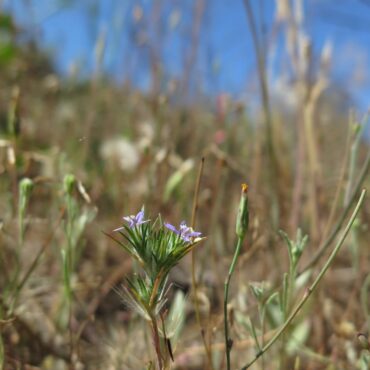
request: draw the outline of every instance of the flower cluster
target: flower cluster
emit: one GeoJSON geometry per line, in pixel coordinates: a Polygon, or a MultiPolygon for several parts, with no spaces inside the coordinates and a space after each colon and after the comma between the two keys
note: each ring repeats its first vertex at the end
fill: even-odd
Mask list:
{"type": "Polygon", "coordinates": [[[176,227],[168,223],[165,223],[164,226],[175,233],[176,234],[183,240],[186,242],[190,242],[195,238],[196,238],[200,237],[202,233],[200,232],[194,232],[192,228],[187,226],[184,220],[180,224],[179,229],[176,229],[176,227]]]}
{"type": "Polygon", "coordinates": [[[123,217],[124,224],[113,231],[120,234],[122,241],[109,234],[137,263],[141,270],[126,282],[119,293],[126,304],[132,308],[149,322],[153,336],[153,341],[157,356],[159,369],[164,369],[163,364],[168,362],[173,353],[163,349],[171,347],[165,322],[160,314],[167,301],[168,283],[168,277],[171,269],[203,239],[200,232],[195,231],[183,221],[178,228],[169,223],[163,223],[159,216],[153,223],[150,219],[145,219],[144,208],[135,215],[123,217]]]}
{"type": "MultiPolygon", "coordinates": [[[[187,242],[191,242],[202,235],[202,233],[194,231],[191,227],[187,226],[185,221],[182,221],[178,229],[170,223],[164,223],[165,227],[173,232],[180,237],[183,241],[187,242]]],[[[150,220],[144,220],[144,210],[140,210],[136,215],[132,215],[123,217],[123,220],[127,222],[130,229],[133,229],[143,224],[150,222],[150,220]]],[[[114,231],[121,231],[125,229],[125,225],[120,227],[113,230],[114,231]]]]}
{"type": "MultiPolygon", "coordinates": [[[[127,223],[128,221],[129,226],[131,229],[145,223],[149,222],[151,220],[143,220],[144,218],[144,212],[145,211],[141,210],[136,214],[138,215],[132,215],[123,217],[123,221],[124,219],[127,223]]],[[[125,227],[123,226],[112,230],[115,231],[119,231],[124,230],[125,227]]]]}
{"type": "Polygon", "coordinates": [[[159,313],[166,301],[166,284],[170,270],[203,239],[200,232],[195,231],[190,227],[186,225],[185,221],[181,222],[178,228],[169,223],[163,223],[159,216],[153,223],[150,219],[145,219],[144,210],[142,209],[135,215],[123,217],[124,225],[113,230],[122,236],[122,241],[112,237],[130,256],[138,262],[142,269],[142,273],[135,275],[133,279],[128,280],[124,291],[125,300],[147,319],[159,313]]]}

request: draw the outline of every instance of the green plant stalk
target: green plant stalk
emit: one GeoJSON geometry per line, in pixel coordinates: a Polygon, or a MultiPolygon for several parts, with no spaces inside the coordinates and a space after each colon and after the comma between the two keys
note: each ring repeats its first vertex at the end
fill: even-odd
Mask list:
{"type": "Polygon", "coordinates": [[[225,342],[226,356],[227,366],[227,370],[231,370],[230,354],[232,346],[232,342],[229,336],[228,323],[228,310],[227,310],[229,290],[230,281],[236,265],[237,260],[239,256],[242,244],[244,237],[239,236],[236,247],[232,262],[230,266],[227,278],[224,284],[224,324],[225,342]]]}
{"type": "Polygon", "coordinates": [[[354,180],[355,173],[356,167],[356,161],[358,157],[358,153],[360,142],[361,135],[357,134],[354,141],[351,146],[350,155],[348,181],[347,186],[345,191],[344,204],[345,206],[348,205],[353,184],[354,180]]]}
{"type": "Polygon", "coordinates": [[[74,249],[75,247],[73,239],[75,212],[71,191],[66,191],[66,233],[67,243],[66,247],[62,250],[63,262],[63,277],[65,296],[67,300],[68,311],[71,313],[72,307],[72,296],[73,294],[71,284],[71,275],[74,269],[75,261],[75,253],[74,249]]]}
{"type": "MultiPolygon", "coordinates": [[[[70,279],[70,275],[72,271],[74,262],[73,251],[73,235],[72,237],[73,231],[73,208],[71,196],[68,193],[67,198],[67,245],[66,258],[68,269],[68,276],[70,279]]],[[[70,285],[70,282],[68,282],[68,285],[70,285]]]]}
{"type": "MultiPolygon", "coordinates": [[[[296,264],[294,263],[292,258],[290,258],[289,265],[289,271],[287,276],[287,280],[285,296],[285,302],[283,308],[283,321],[287,320],[288,316],[289,309],[291,306],[293,292],[293,288],[295,283],[296,271],[296,264]]],[[[285,361],[286,354],[285,350],[287,338],[286,333],[282,337],[282,343],[280,355],[280,369],[284,369],[285,361]]]]}
{"type": "Polygon", "coordinates": [[[9,305],[10,309],[9,311],[11,315],[15,307],[18,296],[18,292],[17,288],[19,281],[19,276],[21,272],[21,252],[23,247],[26,228],[25,225],[25,221],[27,210],[28,205],[31,193],[33,186],[33,181],[27,178],[23,178],[19,184],[18,209],[18,242],[15,255],[16,259],[16,262],[9,286],[12,297],[11,298],[11,302],[9,305]]]}
{"type": "Polygon", "coordinates": [[[71,284],[71,274],[73,270],[74,259],[73,254],[73,224],[74,214],[71,191],[66,191],[66,198],[67,222],[66,226],[67,246],[62,252],[63,260],[63,275],[64,289],[65,297],[67,301],[68,319],[68,326],[70,346],[70,360],[72,364],[75,349],[74,348],[74,340],[72,326],[73,304],[72,300],[73,296],[71,284]]]}
{"type": "Polygon", "coordinates": [[[351,144],[350,157],[348,175],[348,181],[347,186],[345,191],[344,202],[344,206],[347,206],[350,202],[350,197],[355,175],[356,165],[356,161],[357,163],[359,149],[361,142],[362,135],[367,125],[366,124],[369,114],[366,114],[363,120],[362,124],[357,124],[356,126],[354,138],[352,145],[351,144]]]}
{"type": "MultiPolygon", "coordinates": [[[[259,305],[261,306],[260,311],[260,317],[262,334],[264,334],[265,330],[266,318],[266,308],[264,303],[260,303],[259,305]]],[[[265,362],[263,356],[262,359],[262,370],[265,370],[265,362]]],[[[264,336],[262,335],[261,342],[262,347],[264,344],[264,336]]]]}
{"type": "Polygon", "coordinates": [[[241,370],[246,370],[260,358],[277,340],[282,335],[311,295],[314,291],[329,268],[340,249],[344,242],[361,208],[365,198],[366,193],[366,189],[363,189],[354,211],[343,233],[329,257],[325,264],[318,275],[315,280],[307,290],[299,302],[296,307],[282,326],[264,347],[256,355],[250,362],[241,368],[241,370]]]}
{"type": "Polygon", "coordinates": [[[356,223],[355,224],[351,232],[352,240],[353,241],[349,247],[350,250],[352,255],[352,262],[354,271],[359,271],[360,261],[360,255],[359,251],[360,251],[359,230],[360,225],[356,223]]]}
{"type": "Polygon", "coordinates": [[[350,199],[347,205],[344,209],[337,222],[333,228],[331,233],[321,245],[317,251],[311,259],[302,269],[298,274],[300,275],[316,264],[325,252],[337,235],[344,221],[348,214],[351,207],[355,200],[356,195],[360,189],[370,167],[370,152],[369,150],[367,157],[363,166],[357,182],[353,189],[350,199]]]}
{"type": "MultiPolygon", "coordinates": [[[[18,209],[19,236],[19,243],[18,247],[21,248],[24,242],[25,230],[25,218],[30,197],[33,186],[33,181],[28,178],[24,178],[20,181],[19,186],[18,209]]],[[[18,249],[18,253],[20,252],[18,249]]]]}

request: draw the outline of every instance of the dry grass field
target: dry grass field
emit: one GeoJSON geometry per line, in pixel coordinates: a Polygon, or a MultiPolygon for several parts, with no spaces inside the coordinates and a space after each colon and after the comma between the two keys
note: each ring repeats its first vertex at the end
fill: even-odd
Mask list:
{"type": "MultiPolygon", "coordinates": [[[[246,12],[254,39],[258,108],[224,94],[214,98],[202,97],[191,102],[181,102],[178,91],[142,93],[128,84],[119,87],[100,75],[83,82],[57,76],[48,58],[33,45],[14,44],[11,51],[0,44],[0,366],[4,369],[98,369],[111,370],[163,369],[204,370],[235,369],[270,370],[369,369],[370,360],[368,335],[370,328],[370,259],[369,238],[370,206],[363,190],[368,188],[369,148],[363,138],[368,118],[365,112],[356,112],[330,78],[331,52],[328,46],[313,55],[310,39],[289,7],[277,9],[276,24],[283,25],[287,38],[285,50],[291,61],[292,82],[288,96],[295,97],[294,108],[284,106],[285,91],[278,97],[271,95],[267,71],[268,53],[264,51],[255,26],[255,16],[245,0],[246,12]],[[130,224],[121,217],[137,214],[144,205],[146,223],[130,224]],[[238,209],[241,197],[248,202],[249,224],[238,209]],[[182,258],[170,260],[168,247],[179,250],[182,258]],[[235,259],[225,300],[225,283],[234,255],[235,259]],[[184,220],[192,229],[181,229],[178,225],[184,220]],[[201,240],[189,232],[201,231],[201,240]],[[122,234],[113,230],[125,224],[122,234]],[[177,229],[165,227],[167,221],[177,229]],[[138,257],[137,248],[145,250],[138,257]]],[[[0,25],[10,34],[17,32],[9,25],[12,19],[2,14],[0,25]]]]}

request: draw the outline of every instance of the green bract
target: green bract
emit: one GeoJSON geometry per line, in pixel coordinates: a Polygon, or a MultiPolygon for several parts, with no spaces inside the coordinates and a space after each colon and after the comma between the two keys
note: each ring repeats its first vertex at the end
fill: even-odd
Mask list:
{"type": "MultiPolygon", "coordinates": [[[[126,279],[126,283],[119,292],[126,304],[147,320],[150,326],[153,338],[153,342],[157,357],[159,369],[163,369],[173,356],[170,338],[167,334],[166,323],[171,322],[170,332],[172,337],[176,331],[174,320],[167,320],[162,310],[167,301],[166,293],[169,287],[167,283],[170,270],[203,239],[200,232],[196,232],[183,221],[178,229],[169,223],[163,224],[159,216],[154,222],[144,219],[144,207],[135,215],[123,217],[125,224],[113,231],[119,233],[121,239],[119,240],[108,234],[107,235],[117,242],[140,266],[141,270],[130,279],[126,279]]],[[[179,326],[182,320],[178,320],[179,326]]]]}
{"type": "MultiPolygon", "coordinates": [[[[153,222],[149,220],[143,221],[144,215],[142,210],[135,216],[125,217],[123,219],[128,223],[115,230],[120,234],[121,240],[113,238],[132,258],[139,262],[142,272],[127,280],[127,283],[123,290],[126,302],[144,317],[149,318],[154,314],[158,314],[166,301],[165,296],[168,275],[171,269],[203,239],[199,237],[192,237],[185,239],[180,235],[164,225],[159,217],[153,222]],[[132,222],[135,218],[140,219],[140,222],[132,222]]],[[[193,232],[194,235],[199,235],[200,233],[193,232]]]]}

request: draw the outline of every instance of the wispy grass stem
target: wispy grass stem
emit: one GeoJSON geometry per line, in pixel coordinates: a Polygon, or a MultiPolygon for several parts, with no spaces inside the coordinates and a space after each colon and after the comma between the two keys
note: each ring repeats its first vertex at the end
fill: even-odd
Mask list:
{"type": "Polygon", "coordinates": [[[344,242],[359,212],[363,204],[366,194],[366,189],[363,189],[360,196],[355,209],[346,227],[332,252],[316,278],[309,288],[308,287],[303,296],[299,302],[286,321],[276,333],[256,355],[249,363],[241,368],[241,370],[246,370],[260,358],[280,337],[285,331],[299,312],[309,298],[315,290],[325,274],[329,268],[340,249],[344,242]]]}

